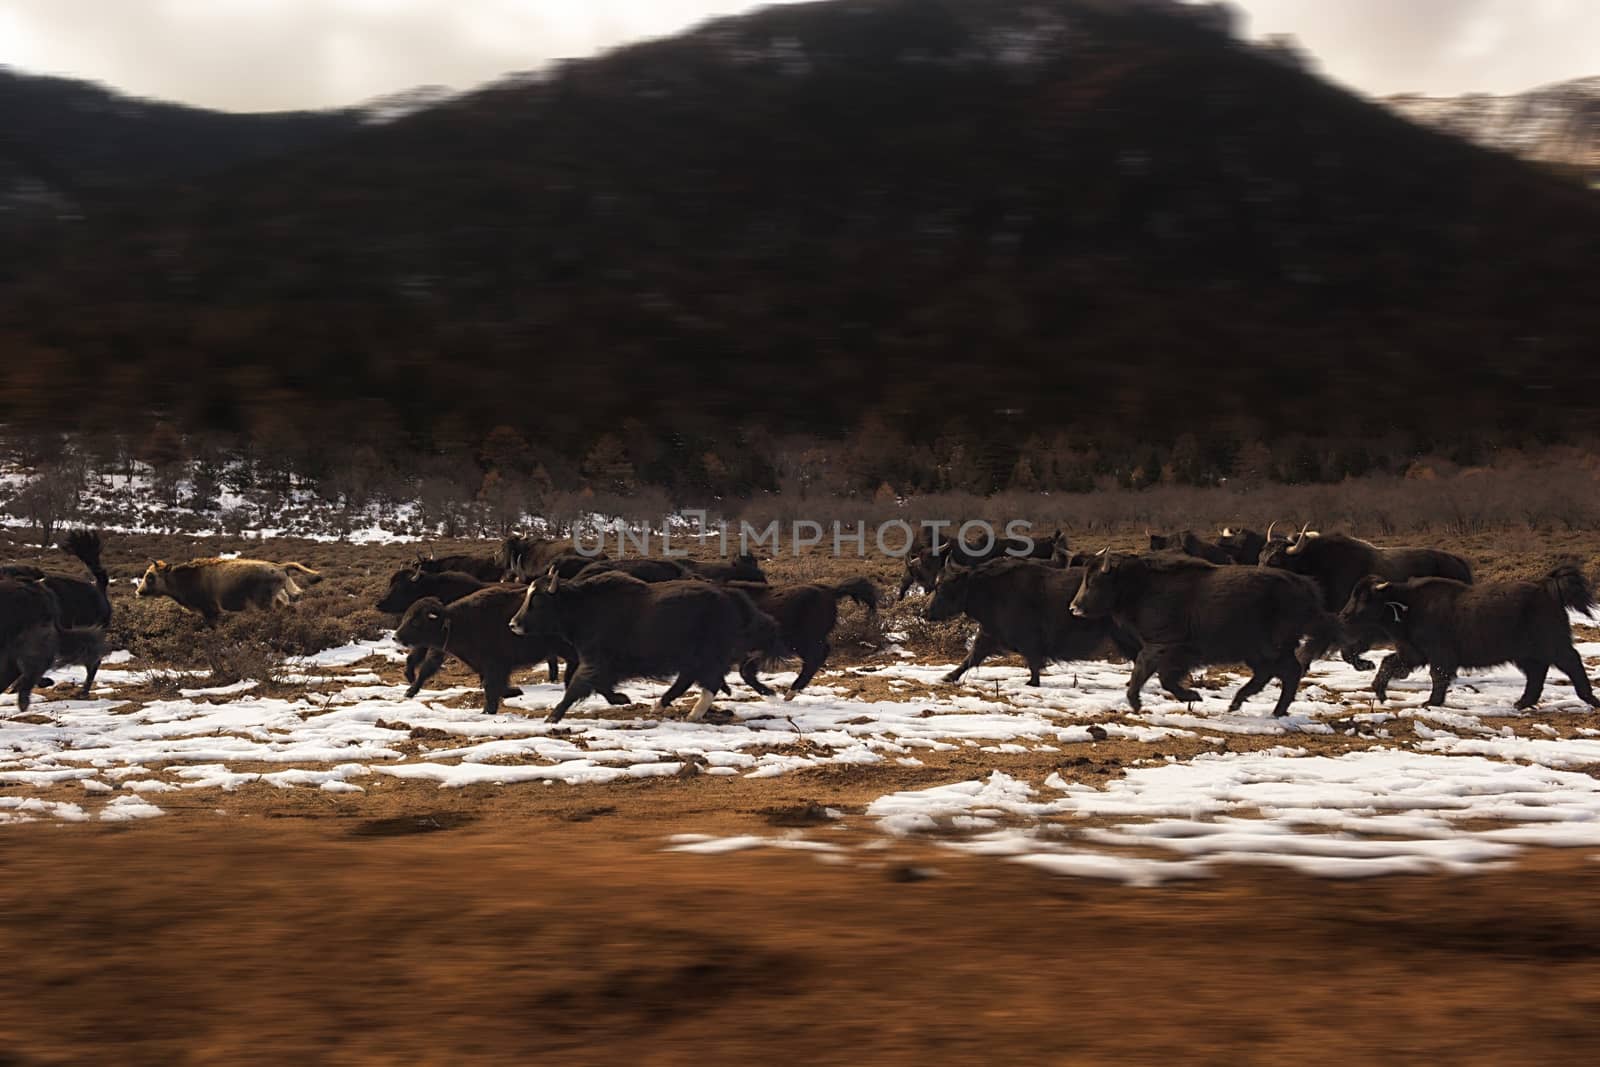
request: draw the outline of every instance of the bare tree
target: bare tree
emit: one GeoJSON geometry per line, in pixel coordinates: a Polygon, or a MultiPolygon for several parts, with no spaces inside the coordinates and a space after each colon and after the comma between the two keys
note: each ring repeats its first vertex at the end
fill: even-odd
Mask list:
{"type": "Polygon", "coordinates": [[[79,506],[82,471],[69,465],[51,464],[38,469],[9,504],[8,510],[27,521],[39,530],[39,542],[42,547],[48,547],[54,543],[58,529],[77,514],[79,506]]]}

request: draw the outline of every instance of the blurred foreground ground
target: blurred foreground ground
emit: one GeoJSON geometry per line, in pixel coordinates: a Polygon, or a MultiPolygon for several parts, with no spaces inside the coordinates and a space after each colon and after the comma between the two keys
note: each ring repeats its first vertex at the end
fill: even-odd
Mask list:
{"type": "Polygon", "coordinates": [[[1514,869],[1464,876],[1329,882],[1278,871],[1230,870],[1216,880],[1143,890],[1057,877],[987,860],[895,844],[880,868],[824,865],[805,855],[766,852],[705,856],[657,851],[663,830],[684,817],[719,832],[771,832],[767,817],[726,808],[692,811],[694,793],[643,783],[608,790],[605,807],[548,807],[513,818],[472,819],[509,800],[503,791],[399,789],[381,822],[371,797],[360,815],[161,819],[129,828],[57,824],[8,833],[0,889],[0,943],[9,962],[0,985],[0,1063],[422,1063],[680,1063],[745,1062],[776,1054],[793,1063],[1108,1062],[1156,1063],[1592,1062],[1599,1053],[1600,865],[1579,852],[1535,852],[1514,869]]]}

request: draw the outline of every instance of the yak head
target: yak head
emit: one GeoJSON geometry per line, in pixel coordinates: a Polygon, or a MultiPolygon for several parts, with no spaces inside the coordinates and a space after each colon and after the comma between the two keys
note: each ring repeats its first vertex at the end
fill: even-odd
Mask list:
{"type": "Polygon", "coordinates": [[[1085,618],[1095,618],[1109,616],[1114,609],[1118,590],[1118,574],[1121,564],[1113,560],[1109,545],[1089,561],[1084,571],[1082,582],[1070,605],[1072,615],[1085,618]]]}
{"type": "Polygon", "coordinates": [[[900,598],[904,597],[913,585],[919,585],[926,591],[931,592],[935,589],[945,562],[945,554],[936,552],[931,548],[924,548],[906,557],[906,569],[902,581],[899,594],[900,598]]]}
{"type": "Polygon", "coordinates": [[[557,611],[557,602],[564,589],[570,582],[564,583],[556,569],[553,565],[546,576],[530,583],[525,593],[522,604],[509,623],[510,630],[522,637],[531,634],[551,634],[559,631],[559,617],[557,611]]]}
{"type": "Polygon", "coordinates": [[[535,539],[518,534],[513,534],[506,537],[496,552],[496,561],[503,570],[503,581],[523,580],[529,577],[525,569],[529,555],[536,546],[535,539]]]}
{"type": "Polygon", "coordinates": [[[425,597],[415,602],[406,610],[396,631],[396,640],[405,647],[444,649],[448,643],[451,624],[443,602],[436,597],[425,597]]]}
{"type": "Polygon", "coordinates": [[[402,614],[413,604],[423,596],[421,590],[425,573],[419,567],[414,566],[397,570],[391,578],[386,592],[376,605],[377,610],[391,614],[402,614]]]}
{"type": "Polygon", "coordinates": [[[1357,582],[1338,617],[1346,624],[1379,624],[1392,627],[1403,623],[1410,609],[1408,598],[1410,590],[1408,583],[1391,582],[1374,575],[1368,575],[1357,582]]]}
{"type": "Polygon", "coordinates": [[[1268,529],[1267,542],[1260,551],[1259,565],[1296,571],[1303,552],[1310,543],[1321,536],[1317,531],[1311,531],[1307,523],[1293,539],[1273,538],[1273,523],[1268,529]]]}
{"type": "Polygon", "coordinates": [[[1246,565],[1259,563],[1260,556],[1269,539],[1258,532],[1245,528],[1236,530],[1230,527],[1225,527],[1220,531],[1216,544],[1238,563],[1246,565]]]}
{"type": "Polygon", "coordinates": [[[137,585],[135,594],[140,597],[152,597],[164,595],[168,592],[167,580],[171,567],[167,562],[158,560],[151,563],[137,585]]]}
{"type": "Polygon", "coordinates": [[[924,619],[930,621],[943,621],[957,617],[965,610],[970,585],[972,569],[952,561],[944,567],[935,584],[931,601],[922,613],[924,619]]]}

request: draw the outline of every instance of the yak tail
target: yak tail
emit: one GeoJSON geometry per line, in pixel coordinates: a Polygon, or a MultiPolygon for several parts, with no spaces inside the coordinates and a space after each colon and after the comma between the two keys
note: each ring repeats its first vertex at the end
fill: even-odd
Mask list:
{"type": "Polygon", "coordinates": [[[1325,655],[1330,647],[1342,642],[1344,634],[1344,627],[1337,615],[1327,612],[1319,612],[1307,628],[1303,642],[1297,654],[1297,658],[1303,667],[1307,667],[1325,655]]]}
{"type": "Polygon", "coordinates": [[[321,581],[323,577],[320,573],[310,569],[297,562],[286,562],[278,565],[284,570],[296,572],[304,576],[306,585],[313,585],[321,581]]]}
{"type": "Polygon", "coordinates": [[[1554,598],[1565,608],[1574,610],[1587,617],[1593,618],[1593,609],[1596,605],[1593,587],[1577,564],[1569,561],[1557,565],[1546,576],[1545,583],[1554,598]]]}
{"type": "Polygon", "coordinates": [[[870,616],[875,615],[878,606],[880,595],[877,587],[869,578],[859,577],[837,584],[831,588],[836,600],[848,597],[863,607],[870,616]]]}
{"type": "Polygon", "coordinates": [[[109,576],[101,564],[102,538],[98,530],[83,529],[73,531],[67,535],[61,545],[65,551],[79,559],[92,574],[99,589],[103,593],[107,590],[109,583],[109,576]]]}

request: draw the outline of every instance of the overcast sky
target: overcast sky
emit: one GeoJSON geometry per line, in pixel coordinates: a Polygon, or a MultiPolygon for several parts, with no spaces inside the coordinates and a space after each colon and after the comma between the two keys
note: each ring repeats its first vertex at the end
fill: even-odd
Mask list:
{"type": "MultiPolygon", "coordinates": [[[[231,110],[265,110],[343,105],[426,83],[468,88],[508,71],[534,69],[550,59],[585,55],[618,43],[668,33],[708,17],[755,7],[749,0],[0,0],[0,62],[24,70],[93,79],[136,94],[231,110]]],[[[1512,92],[1558,80],[1600,74],[1600,0],[1242,0],[1251,34],[1294,33],[1330,76],[1366,92],[1512,92]]]]}

